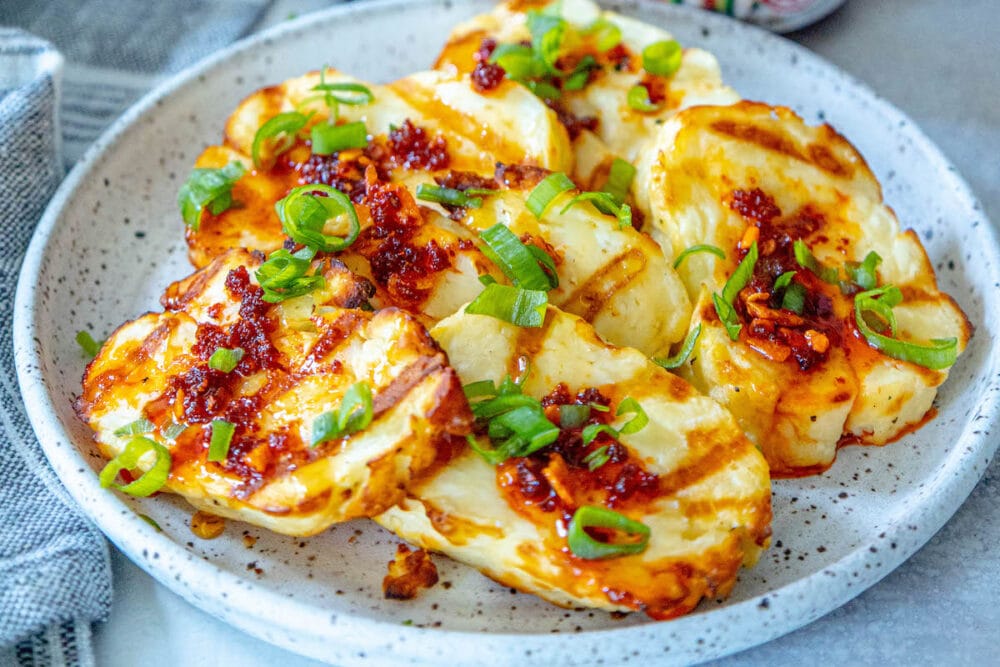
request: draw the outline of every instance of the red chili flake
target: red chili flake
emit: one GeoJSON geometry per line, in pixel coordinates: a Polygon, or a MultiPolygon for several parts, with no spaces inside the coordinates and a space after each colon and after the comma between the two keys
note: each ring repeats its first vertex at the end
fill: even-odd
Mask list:
{"type": "Polygon", "coordinates": [[[731,209],[746,218],[755,221],[760,224],[767,224],[781,215],[781,211],[772,197],[758,188],[750,190],[735,190],[731,193],[728,204],[731,209]]]}
{"type": "Polygon", "coordinates": [[[428,275],[448,269],[452,264],[452,254],[432,240],[419,245],[412,242],[412,238],[424,223],[419,208],[409,191],[401,186],[377,180],[374,169],[370,169],[367,175],[366,193],[363,203],[368,206],[374,224],[362,232],[355,248],[369,260],[376,283],[385,288],[398,304],[405,307],[417,307],[428,295],[430,286],[424,284],[428,275]]]}
{"type": "Polygon", "coordinates": [[[575,140],[584,130],[595,131],[599,128],[599,119],[594,116],[589,116],[579,117],[566,110],[560,105],[556,103],[548,104],[556,113],[559,121],[564,125],[571,140],[575,140]]]}
{"type": "Polygon", "coordinates": [[[480,93],[484,93],[494,90],[502,83],[506,75],[505,70],[497,64],[482,60],[476,64],[470,76],[473,89],[480,93]]]}
{"type": "Polygon", "coordinates": [[[632,54],[624,44],[620,42],[619,44],[613,47],[605,53],[605,57],[612,65],[616,71],[626,70],[630,69],[632,54]]]}
{"type": "Polygon", "coordinates": [[[346,194],[356,203],[365,193],[364,168],[357,160],[341,161],[339,154],[327,155],[318,155],[312,154],[307,161],[296,165],[295,169],[298,174],[299,185],[322,184],[330,186],[346,194]]]}
{"type": "Polygon", "coordinates": [[[509,164],[497,163],[494,176],[496,182],[510,189],[523,189],[534,186],[551,173],[549,170],[539,167],[521,164],[509,164]]]}
{"type": "Polygon", "coordinates": [[[450,156],[447,149],[447,143],[443,137],[437,136],[433,140],[429,139],[425,130],[412,124],[410,120],[406,119],[401,126],[390,132],[388,136],[388,146],[393,163],[408,169],[415,169],[438,170],[447,168],[450,162],[450,156]]]}
{"type": "Polygon", "coordinates": [[[640,85],[646,88],[649,102],[653,104],[660,104],[666,102],[668,95],[667,81],[664,77],[651,75],[646,75],[640,83],[640,85]]]}

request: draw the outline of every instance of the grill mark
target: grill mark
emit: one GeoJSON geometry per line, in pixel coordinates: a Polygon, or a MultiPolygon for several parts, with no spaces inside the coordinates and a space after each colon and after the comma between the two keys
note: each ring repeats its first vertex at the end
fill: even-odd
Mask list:
{"type": "MultiPolygon", "coordinates": [[[[732,461],[734,454],[733,449],[730,445],[715,444],[701,457],[672,471],[660,474],[659,496],[675,496],[681,491],[699,482],[722,469],[732,461]]],[[[717,430],[703,436],[703,441],[720,440],[715,436],[717,430]]],[[[689,442],[703,433],[696,431],[688,435],[689,442]]]]}
{"type": "Polygon", "coordinates": [[[643,273],[647,265],[647,258],[641,250],[633,247],[614,258],[590,277],[563,301],[557,305],[565,311],[575,314],[588,321],[592,321],[608,304],[615,294],[623,289],[643,273]]]}
{"type": "Polygon", "coordinates": [[[311,349],[300,367],[300,372],[309,372],[322,363],[322,360],[328,358],[346,342],[352,338],[358,329],[370,319],[361,311],[349,311],[344,313],[324,330],[311,349]]]}
{"type": "MultiPolygon", "coordinates": [[[[404,80],[390,86],[403,100],[426,118],[436,118],[439,127],[446,128],[449,134],[460,138],[479,147],[480,154],[485,153],[489,155],[489,162],[481,165],[484,171],[491,169],[495,161],[507,163],[520,163],[529,161],[528,157],[517,142],[507,140],[505,134],[496,132],[493,128],[478,122],[473,118],[450,107],[415,86],[412,82],[404,80]]],[[[462,155],[456,151],[455,156],[462,155]]]]}
{"type": "Polygon", "coordinates": [[[431,357],[424,356],[412,363],[391,381],[389,385],[375,395],[373,399],[373,410],[375,419],[402,401],[409,392],[423,382],[425,378],[444,370],[447,366],[443,354],[439,353],[431,357]]]}
{"type": "Polygon", "coordinates": [[[525,360],[531,360],[542,350],[550,332],[555,316],[552,312],[547,310],[542,325],[538,327],[524,327],[518,328],[516,337],[513,342],[512,354],[508,362],[508,372],[511,378],[517,379],[522,376],[526,368],[525,360]]]}
{"type": "Polygon", "coordinates": [[[796,144],[782,135],[757,125],[726,120],[716,120],[709,126],[713,131],[747,142],[755,144],[765,149],[782,154],[813,165],[822,170],[839,177],[849,178],[853,173],[853,168],[839,161],[829,148],[821,144],[808,144],[804,154],[796,144]]]}

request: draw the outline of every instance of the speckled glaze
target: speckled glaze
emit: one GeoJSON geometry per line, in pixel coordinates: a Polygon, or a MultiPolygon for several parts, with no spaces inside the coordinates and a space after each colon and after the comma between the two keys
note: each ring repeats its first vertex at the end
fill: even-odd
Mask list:
{"type": "Polygon", "coordinates": [[[938,530],[967,496],[993,455],[999,376],[996,345],[1000,294],[1000,253],[995,235],[960,176],[908,119],[864,87],[806,51],[776,37],[719,16],[653,2],[625,3],[613,8],[669,28],[686,44],[707,47],[720,58],[726,79],[747,98],[789,105],[809,121],[829,121],[858,146],[884,184],[886,199],[926,244],[943,288],[955,296],[976,327],[976,335],[937,398],[938,416],[923,429],[886,448],[845,447],[831,470],[822,476],[774,482],[774,544],[756,568],[746,571],[727,602],[705,602],[693,615],[660,624],[636,615],[620,620],[599,612],[562,610],[496,585],[470,569],[437,557],[442,582],[411,603],[382,600],[380,582],[397,539],[368,522],[345,523],[311,539],[291,539],[232,522],[218,540],[200,541],[187,527],[193,510],[178,498],[131,499],[99,489],[95,472],[103,463],[71,407],[85,363],[73,337],[82,328],[101,338],[126,319],[157,306],[162,287],[190,271],[174,196],[198,152],[221,136],[223,122],[238,101],[253,90],[327,63],[359,76],[383,81],[429,65],[449,25],[488,8],[489,2],[400,1],[350,4],[287,24],[226,51],[161,86],[132,109],[98,141],[60,189],[39,226],[22,271],[16,301],[15,344],[20,383],[32,422],[56,471],[81,506],[123,551],[153,576],[197,606],[266,641],[339,665],[523,664],[526,658],[545,665],[656,664],[688,663],[724,655],[784,634],[836,608],[890,572],[938,530]],[[137,514],[152,516],[163,529],[157,532],[137,514]]]}

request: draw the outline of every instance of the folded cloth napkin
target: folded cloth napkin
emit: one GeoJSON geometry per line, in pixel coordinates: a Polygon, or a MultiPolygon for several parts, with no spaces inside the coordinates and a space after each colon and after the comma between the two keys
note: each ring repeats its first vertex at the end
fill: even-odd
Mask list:
{"type": "Polygon", "coordinates": [[[28,422],[16,383],[11,326],[15,287],[23,256],[36,224],[66,170],[106,126],[156,81],[246,34],[261,18],[267,0],[180,0],[168,3],[151,3],[146,0],[34,0],[29,3],[0,3],[0,25],[14,25],[20,28],[0,28],[0,323],[0,413],[0,666],[43,667],[94,665],[89,624],[107,618],[112,595],[108,548],[101,534],[80,515],[46,461],[28,422]]]}
{"type": "Polygon", "coordinates": [[[50,664],[73,664],[86,649],[89,626],[77,620],[105,617],[110,604],[110,572],[106,547],[97,530],[82,520],[43,457],[28,423],[17,388],[10,326],[18,269],[36,222],[64,173],[59,153],[56,103],[62,59],[50,44],[18,30],[0,29],[0,321],[9,324],[0,330],[0,427],[3,441],[0,447],[0,647],[23,642],[10,656],[0,655],[0,662],[17,657],[20,664],[36,664],[36,654],[50,664]],[[28,636],[52,625],[37,641],[28,636]]]}

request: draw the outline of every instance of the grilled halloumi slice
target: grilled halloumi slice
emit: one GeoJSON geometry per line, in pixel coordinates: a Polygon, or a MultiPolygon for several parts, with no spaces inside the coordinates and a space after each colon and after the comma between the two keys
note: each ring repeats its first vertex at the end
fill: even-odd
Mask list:
{"type": "MultiPolygon", "coordinates": [[[[528,11],[545,12],[565,19],[569,28],[558,51],[557,64],[569,69],[585,57],[594,57],[597,66],[579,90],[562,89],[552,105],[560,111],[573,139],[576,164],[575,179],[588,190],[601,186],[615,157],[634,162],[650,147],[662,122],[683,108],[705,104],[723,105],[739,101],[738,93],[723,83],[718,62],[712,54],[699,48],[684,48],[680,68],[670,76],[655,76],[643,70],[642,52],[648,45],[675,39],[667,30],[609,11],[603,11],[593,0],[505,0],[490,13],[478,16],[454,28],[434,67],[447,71],[473,72],[490,50],[489,44],[530,44],[532,39],[527,22],[528,11]],[[629,90],[638,85],[645,86],[656,109],[641,111],[628,104],[629,90]],[[621,40],[613,47],[601,50],[599,43],[612,30],[617,30],[621,40]],[[490,40],[484,52],[484,40],[490,40]]],[[[481,92],[487,98],[497,93],[492,89],[481,92]]]]}
{"type": "Polygon", "coordinates": [[[895,338],[924,345],[935,339],[955,338],[960,353],[971,334],[971,326],[954,300],[938,290],[933,268],[913,230],[901,231],[897,219],[883,201],[880,186],[858,151],[828,125],[809,127],[789,109],[745,102],[732,106],[687,109],[665,124],[654,151],[639,164],[636,189],[641,206],[649,210],[652,235],[672,257],[697,244],[712,244],[727,253],[724,261],[707,252],[689,255],[678,270],[696,304],[690,328],[702,325],[701,339],[681,373],[696,386],[729,407],[752,440],[762,447],[775,475],[798,475],[824,469],[832,463],[839,443],[883,444],[924,420],[949,369],[936,370],[888,356],[870,345],[856,324],[854,294],[878,285],[899,287],[904,300],[892,310],[899,326],[895,338]],[[734,299],[741,329],[737,343],[729,339],[710,296],[721,290],[755,240],[760,254],[750,284],[734,299]],[[781,307],[785,292],[773,286],[780,273],[795,271],[794,288],[805,295],[800,313],[781,307]],[[850,278],[843,268],[862,263],[871,252],[882,258],[874,274],[854,284],[835,284],[850,278]],[[821,265],[840,274],[821,279],[822,266],[810,271],[795,258],[794,241],[800,240],[821,265]]]}
{"type": "Polygon", "coordinates": [[[509,458],[495,467],[470,450],[411,488],[407,498],[374,520],[409,541],[471,565],[498,581],[564,606],[584,606],[616,611],[642,610],[654,618],[669,618],[688,612],[704,597],[727,595],[741,566],[755,564],[770,535],[770,487],[766,462],[725,410],[633,349],[610,347],[581,319],[549,306],[543,328],[522,329],[493,318],[461,312],[441,321],[432,331],[464,383],[501,380],[506,375],[520,377],[522,392],[542,401],[549,419],[559,424],[560,405],[605,405],[609,412],[593,411],[591,420],[612,415],[630,398],[636,400],[650,420],[640,431],[582,445],[579,431],[563,429],[556,443],[526,457],[509,458]],[[606,507],[646,525],[651,530],[647,548],[639,554],[596,560],[575,556],[567,542],[567,525],[584,505],[606,507]],[[611,458],[589,470],[594,458],[585,458],[603,445],[611,458]]]}
{"type": "MultiPolygon", "coordinates": [[[[451,435],[466,433],[471,419],[457,376],[425,329],[408,314],[393,308],[372,313],[360,309],[372,291],[336,262],[325,262],[326,287],[275,305],[264,302],[252,276],[262,258],[237,249],[219,257],[207,267],[168,289],[163,300],[166,312],[146,314],[118,328],[86,370],[77,412],[94,430],[99,449],[108,457],[118,456],[137,432],[166,446],[172,457],[169,477],[164,489],[181,495],[198,508],[290,535],[312,535],[337,522],[379,513],[401,499],[412,478],[448,461],[451,435]],[[313,445],[317,417],[339,407],[350,387],[362,381],[371,391],[374,420],[361,430],[313,445]],[[232,423],[236,429],[223,462],[207,461],[213,419],[232,423]],[[243,355],[231,372],[210,367],[208,361],[216,349],[243,349],[243,355]]],[[[144,470],[153,461],[139,461],[144,470]]]]}
{"type": "MultiPolygon", "coordinates": [[[[484,289],[477,276],[485,273],[502,282],[507,280],[479,250],[477,234],[498,222],[554,254],[562,284],[550,293],[551,302],[594,323],[600,333],[613,343],[634,346],[650,355],[661,354],[682,337],[691,308],[684,290],[659,248],[645,236],[585,203],[561,213],[574,191],[563,196],[538,220],[525,206],[532,189],[568,149],[546,153],[546,147],[559,146],[559,139],[526,138],[524,147],[512,148],[514,139],[553,114],[523,87],[508,81],[505,96],[498,99],[477,97],[462,80],[431,72],[372,89],[376,100],[365,106],[369,127],[408,126],[408,136],[422,130],[424,146],[441,140],[434,153],[448,157],[404,166],[407,152],[400,148],[416,143],[396,130],[373,136],[370,148],[327,157],[311,155],[305,142],[293,146],[273,168],[250,171],[237,181],[231,193],[236,205],[216,215],[205,213],[198,230],[187,230],[192,261],[198,266],[233,245],[271,252],[285,242],[274,204],[296,185],[319,182],[340,188],[355,199],[363,231],[357,242],[337,256],[355,272],[371,279],[378,289],[374,304],[400,306],[425,317],[428,324],[451,314],[484,289]],[[483,117],[509,134],[502,140],[480,132],[481,146],[451,128],[463,126],[421,114],[439,113],[444,98],[448,109],[490,107],[483,117]],[[436,186],[436,181],[456,186],[486,188],[481,208],[454,209],[414,199],[420,185],[436,186]],[[529,157],[543,165],[495,165],[496,160],[529,157]],[[522,109],[535,106],[533,114],[522,114],[522,109]]],[[[227,146],[209,147],[200,158],[197,167],[219,168],[236,159],[250,166],[246,151],[267,110],[287,110],[303,104],[319,75],[309,75],[251,95],[236,111],[227,126],[227,146]]],[[[566,134],[553,120],[546,131],[562,138],[566,134]]],[[[329,71],[324,81],[356,83],[329,71]]]]}

